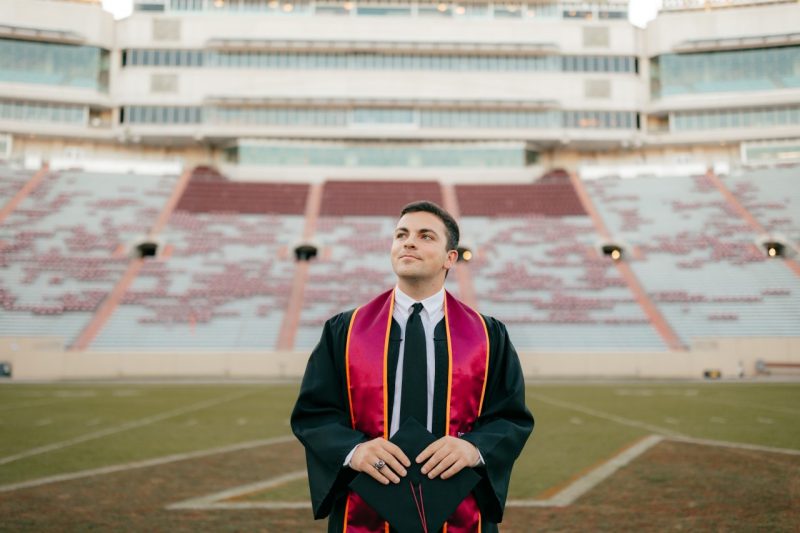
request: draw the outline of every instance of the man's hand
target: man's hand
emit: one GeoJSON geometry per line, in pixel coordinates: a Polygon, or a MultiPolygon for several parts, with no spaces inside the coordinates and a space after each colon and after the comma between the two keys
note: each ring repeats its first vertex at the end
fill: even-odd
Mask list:
{"type": "Polygon", "coordinates": [[[432,443],[415,458],[417,463],[425,463],[421,470],[423,474],[427,474],[430,480],[440,475],[442,479],[448,479],[466,467],[472,467],[477,465],[480,459],[479,451],[473,444],[465,440],[449,436],[445,436],[432,443]]]}
{"type": "Polygon", "coordinates": [[[382,437],[378,437],[370,441],[360,444],[356,449],[350,461],[350,467],[354,470],[366,473],[384,485],[388,485],[390,481],[396,483],[400,483],[400,478],[407,474],[405,467],[410,466],[410,461],[400,448],[382,437]],[[379,469],[374,466],[379,461],[383,461],[386,465],[379,469]]]}

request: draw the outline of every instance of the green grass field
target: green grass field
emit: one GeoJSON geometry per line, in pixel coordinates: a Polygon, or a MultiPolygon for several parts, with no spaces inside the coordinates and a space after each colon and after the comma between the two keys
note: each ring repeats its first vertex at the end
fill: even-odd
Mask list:
{"type": "MultiPolygon", "coordinates": [[[[53,530],[94,523],[90,513],[81,517],[48,516],[45,509],[35,514],[24,502],[39,491],[54,494],[70,490],[70,482],[86,490],[121,479],[125,474],[100,475],[18,489],[10,485],[56,475],[289,435],[288,417],[297,392],[297,384],[135,384],[119,383],[75,384],[5,384],[0,387],[0,482],[0,507],[13,530],[50,525],[53,530]]],[[[528,385],[528,403],[536,419],[536,430],[516,465],[509,500],[542,499],[649,434],[703,439],[800,451],[800,383],[628,383],[578,384],[537,383],[528,385]]],[[[720,460],[724,468],[729,462],[724,453],[748,454],[748,475],[731,472],[724,475],[745,478],[719,481],[750,487],[766,498],[770,492],[759,484],[761,468],[771,487],[784,481],[797,492],[788,500],[796,502],[800,487],[794,479],[800,472],[800,455],[768,452],[740,451],[736,448],[708,448],[671,443],[659,446],[662,454],[675,449],[674,465],[659,474],[649,471],[644,477],[652,488],[671,487],[671,473],[691,476],[699,467],[683,469],[678,466],[691,466],[692,457],[683,458],[690,449],[720,460]],[[762,466],[756,453],[767,454],[762,466]]],[[[275,447],[254,445],[239,455],[249,462],[235,478],[245,484],[304,469],[301,448],[293,441],[275,447]],[[282,447],[277,460],[268,454],[282,447]]],[[[223,480],[201,470],[152,504],[161,509],[177,500],[232,488],[234,480],[223,480]]],[[[299,479],[241,497],[237,501],[274,502],[307,500],[306,481],[299,479]]],[[[269,511],[273,519],[310,523],[310,511],[269,511]]],[[[217,530],[211,511],[208,519],[197,524],[198,529],[217,530]]],[[[166,466],[157,470],[139,469],[135,474],[159,479],[155,472],[168,471],[166,466]]],[[[788,521],[800,517],[796,504],[788,503],[788,521]]],[[[510,530],[527,530],[512,519],[510,530]]],[[[628,473],[640,468],[633,462],[628,473]]],[[[683,480],[678,485],[689,486],[691,481],[683,480]]],[[[783,521],[772,525],[780,531],[783,521]]],[[[169,483],[180,483],[180,475],[169,483]]]]}

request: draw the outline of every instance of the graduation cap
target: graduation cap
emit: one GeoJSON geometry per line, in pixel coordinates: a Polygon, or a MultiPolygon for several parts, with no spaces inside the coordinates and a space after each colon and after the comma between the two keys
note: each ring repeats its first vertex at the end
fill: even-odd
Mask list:
{"type": "Polygon", "coordinates": [[[399,533],[437,532],[480,480],[480,476],[470,468],[465,468],[453,476],[445,480],[438,477],[431,479],[420,472],[424,463],[415,463],[414,458],[437,438],[425,429],[414,417],[408,417],[390,441],[399,446],[412,462],[405,477],[401,477],[400,483],[384,485],[365,473],[360,473],[349,485],[364,501],[399,533]]]}

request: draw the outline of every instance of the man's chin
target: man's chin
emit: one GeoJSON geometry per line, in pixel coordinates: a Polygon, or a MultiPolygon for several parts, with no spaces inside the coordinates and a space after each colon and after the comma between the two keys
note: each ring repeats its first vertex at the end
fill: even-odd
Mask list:
{"type": "Polygon", "coordinates": [[[399,278],[411,281],[419,279],[423,277],[420,272],[416,269],[410,268],[406,265],[400,265],[394,269],[395,275],[399,278]]]}

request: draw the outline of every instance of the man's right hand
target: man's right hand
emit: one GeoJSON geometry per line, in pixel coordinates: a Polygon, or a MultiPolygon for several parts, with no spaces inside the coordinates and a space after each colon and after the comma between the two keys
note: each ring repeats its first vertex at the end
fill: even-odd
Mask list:
{"type": "Polygon", "coordinates": [[[370,441],[360,444],[356,449],[350,461],[350,468],[357,471],[366,473],[386,486],[389,482],[400,483],[400,478],[406,475],[406,467],[410,466],[410,461],[399,447],[382,437],[378,437],[370,441]],[[376,468],[375,464],[382,460],[385,464],[381,469],[376,468]]]}

